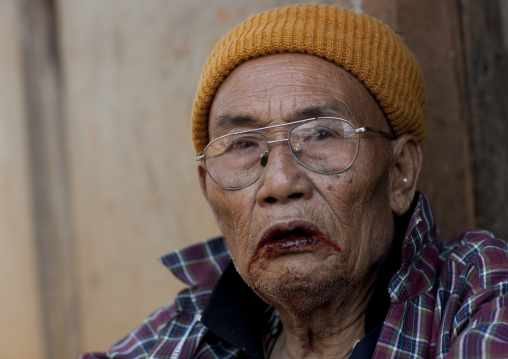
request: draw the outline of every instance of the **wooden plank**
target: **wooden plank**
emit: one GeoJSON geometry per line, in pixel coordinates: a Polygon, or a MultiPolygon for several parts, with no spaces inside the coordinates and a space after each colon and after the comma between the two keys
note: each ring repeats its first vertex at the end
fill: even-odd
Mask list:
{"type": "Polygon", "coordinates": [[[461,16],[461,32],[464,45],[464,55],[467,78],[466,87],[468,99],[467,103],[470,116],[468,116],[473,160],[474,189],[476,200],[475,212],[479,226],[491,230],[501,238],[508,239],[508,156],[508,103],[505,98],[508,93],[508,52],[504,42],[508,37],[508,31],[506,26],[507,18],[501,18],[502,14],[506,14],[506,2],[502,0],[491,1],[461,0],[458,3],[461,16]],[[506,25],[503,29],[503,19],[506,25]]]}
{"type": "Polygon", "coordinates": [[[62,25],[66,88],[67,92],[66,126],[69,143],[72,207],[79,271],[82,350],[104,350],[122,337],[157,307],[168,304],[182,286],[157,260],[158,256],[218,233],[215,223],[199,190],[189,133],[188,119],[201,59],[211,44],[201,42],[202,47],[192,45],[191,38],[198,35],[202,29],[196,23],[196,7],[182,2],[154,1],[147,2],[103,1],[69,2],[60,2],[62,25]]]}
{"type": "Polygon", "coordinates": [[[66,144],[64,134],[62,111],[62,95],[57,35],[56,10],[53,0],[27,0],[22,3],[20,21],[24,31],[23,43],[24,47],[23,62],[25,79],[26,105],[31,166],[35,240],[38,259],[38,270],[47,358],[68,358],[77,357],[79,349],[78,305],[76,291],[74,248],[71,233],[69,212],[68,183],[66,163],[66,144]]]}
{"type": "Polygon", "coordinates": [[[424,161],[418,188],[429,197],[441,234],[446,237],[466,227],[474,226],[476,222],[470,149],[469,144],[469,132],[464,94],[464,69],[462,55],[460,33],[460,18],[454,1],[431,0],[427,1],[413,0],[390,0],[381,4],[375,0],[364,0],[365,10],[376,16],[377,14],[398,32],[415,55],[422,69],[426,85],[428,113],[428,134],[424,149],[424,161]]]}
{"type": "Polygon", "coordinates": [[[0,358],[44,358],[44,342],[41,317],[41,312],[33,231],[33,220],[31,208],[29,158],[27,148],[28,144],[24,105],[21,28],[19,26],[19,0],[3,0],[1,4],[0,20],[0,199],[0,285],[2,296],[0,310],[0,358]]]}

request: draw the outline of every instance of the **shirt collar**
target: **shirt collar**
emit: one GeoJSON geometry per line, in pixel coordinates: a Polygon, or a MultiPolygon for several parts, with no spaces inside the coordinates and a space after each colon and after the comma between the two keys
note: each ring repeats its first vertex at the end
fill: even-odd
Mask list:
{"type": "Polygon", "coordinates": [[[219,281],[215,287],[203,312],[201,320],[210,330],[223,339],[248,354],[250,358],[265,358],[264,334],[268,331],[267,323],[273,309],[260,298],[253,291],[243,280],[234,267],[231,262],[222,275],[219,281]]]}
{"type": "Polygon", "coordinates": [[[173,274],[177,278],[189,286],[199,286],[214,285],[230,261],[229,251],[226,243],[224,237],[220,236],[204,242],[192,245],[159,258],[159,259],[173,274]]]}
{"type": "Polygon", "coordinates": [[[195,244],[167,255],[160,258],[160,261],[180,280],[190,286],[179,293],[175,300],[176,309],[181,312],[201,312],[205,306],[212,291],[224,270],[230,261],[230,255],[224,237],[218,237],[205,242],[195,244]]]}
{"type": "Polygon", "coordinates": [[[402,265],[393,278],[388,287],[391,301],[393,303],[399,303],[419,296],[432,288],[441,267],[439,255],[439,250],[440,244],[437,226],[433,218],[428,200],[423,194],[418,194],[418,199],[406,232],[402,250],[402,265]]]}

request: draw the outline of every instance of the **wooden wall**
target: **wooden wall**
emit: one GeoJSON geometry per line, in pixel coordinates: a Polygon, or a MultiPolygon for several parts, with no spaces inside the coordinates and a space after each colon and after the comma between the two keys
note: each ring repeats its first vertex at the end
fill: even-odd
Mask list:
{"type": "MultiPolygon", "coordinates": [[[[192,100],[201,68],[210,49],[223,34],[247,16],[267,8],[294,3],[288,0],[219,0],[215,1],[131,0],[0,0],[0,191],[0,286],[4,292],[0,315],[0,358],[70,358],[85,350],[104,350],[155,309],[169,302],[181,286],[156,260],[160,255],[219,233],[199,189],[188,124],[192,100]]],[[[425,148],[425,163],[420,188],[429,195],[444,236],[464,227],[477,225],[491,229],[508,239],[508,176],[507,106],[501,96],[507,92],[506,54],[508,45],[508,7],[503,0],[489,2],[469,0],[366,0],[320,1],[365,11],[383,19],[401,33],[422,64],[429,93],[429,138],[425,148]]]]}
{"type": "Polygon", "coordinates": [[[31,175],[29,149],[27,134],[25,91],[22,61],[22,35],[18,20],[21,12],[16,2],[2,0],[0,15],[0,194],[0,282],[1,294],[0,317],[0,358],[43,358],[43,334],[40,306],[40,291],[37,273],[36,249],[34,243],[33,232],[34,228],[33,201],[30,192],[31,175]]]}

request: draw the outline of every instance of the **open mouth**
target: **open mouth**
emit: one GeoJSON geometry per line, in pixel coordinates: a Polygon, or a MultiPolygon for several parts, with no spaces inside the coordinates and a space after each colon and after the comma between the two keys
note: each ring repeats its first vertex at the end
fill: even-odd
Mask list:
{"type": "Polygon", "coordinates": [[[336,251],[340,251],[340,247],[336,244],[332,243],[326,234],[319,230],[315,225],[305,222],[294,222],[287,224],[274,226],[265,232],[258,246],[258,254],[273,255],[281,254],[285,252],[296,251],[311,250],[316,246],[322,243],[332,246],[336,251]]]}
{"type": "Polygon", "coordinates": [[[273,237],[273,239],[263,245],[268,251],[279,252],[285,250],[293,249],[310,246],[312,247],[325,238],[319,234],[311,234],[301,231],[293,231],[295,232],[283,233],[277,233],[277,235],[273,237]]]}

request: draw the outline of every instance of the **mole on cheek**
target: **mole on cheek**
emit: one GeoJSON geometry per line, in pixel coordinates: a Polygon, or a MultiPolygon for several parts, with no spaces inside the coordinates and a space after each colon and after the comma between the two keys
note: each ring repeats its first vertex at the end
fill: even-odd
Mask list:
{"type": "Polygon", "coordinates": [[[327,188],[330,192],[332,190],[332,186],[330,185],[329,184],[327,188]]]}

